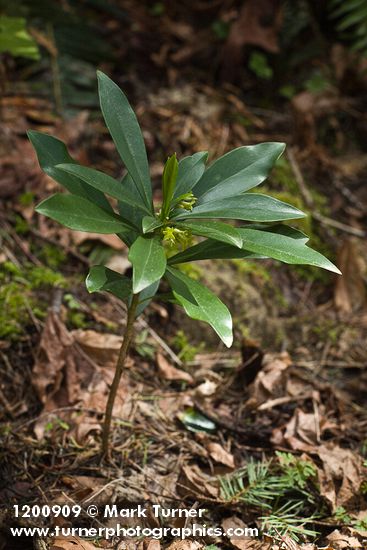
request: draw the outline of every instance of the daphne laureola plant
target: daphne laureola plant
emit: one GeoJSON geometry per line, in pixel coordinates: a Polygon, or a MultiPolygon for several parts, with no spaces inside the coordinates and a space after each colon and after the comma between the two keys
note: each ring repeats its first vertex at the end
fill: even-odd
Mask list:
{"type": "Polygon", "coordinates": [[[113,382],[110,390],[103,427],[102,450],[105,455],[109,448],[109,436],[114,402],[133,333],[134,320],[155,296],[162,278],[166,279],[171,290],[170,294],[163,297],[181,305],[189,317],[208,323],[227,347],[233,342],[231,314],[222,301],[206,287],[180,270],[179,264],[207,259],[256,258],[271,258],[290,264],[310,264],[340,274],[336,266],[322,255],[307,246],[307,236],[300,231],[278,222],[302,218],[306,215],[299,209],[263,194],[248,192],[263,182],[286,146],[282,143],[272,142],[236,148],[206,167],[208,152],[197,152],[178,161],[175,154],[169,157],[164,167],[162,179],[162,204],[156,209],[152,198],[152,188],[145,146],[137,119],[126,97],[119,87],[105,74],[98,72],[99,95],[101,108],[106,124],[126,169],[126,174],[120,181],[100,171],[78,164],[69,154],[64,144],[55,137],[31,130],[29,136],[43,171],[64,187],[69,193],[57,193],[40,203],[36,209],[38,213],[45,215],[73,230],[106,234],[115,233],[129,248],[128,257],[132,265],[132,279],[101,265],[92,266],[85,281],[89,292],[108,291],[120,299],[127,305],[127,322],[113,382]],[[247,221],[241,226],[217,220],[247,221]],[[193,242],[193,236],[201,237],[198,243],[193,242]],[[107,196],[117,200],[112,205],[107,196]]]}

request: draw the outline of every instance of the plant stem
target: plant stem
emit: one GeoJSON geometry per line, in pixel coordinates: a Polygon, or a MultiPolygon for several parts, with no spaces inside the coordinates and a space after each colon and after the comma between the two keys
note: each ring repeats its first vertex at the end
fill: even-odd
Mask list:
{"type": "Polygon", "coordinates": [[[127,321],[122,343],[119,353],[114,378],[110,390],[106,407],[103,427],[102,442],[102,455],[104,456],[108,454],[109,448],[109,437],[114,404],[123,370],[133,335],[133,328],[136,310],[139,300],[139,294],[134,294],[131,303],[128,308],[127,313],[127,321]]]}
{"type": "Polygon", "coordinates": [[[62,116],[63,110],[63,101],[61,84],[60,71],[58,59],[58,51],[56,45],[54,30],[53,26],[50,22],[47,26],[49,39],[50,39],[52,46],[49,50],[51,61],[51,68],[53,80],[53,88],[55,104],[55,109],[58,115],[62,116]]]}

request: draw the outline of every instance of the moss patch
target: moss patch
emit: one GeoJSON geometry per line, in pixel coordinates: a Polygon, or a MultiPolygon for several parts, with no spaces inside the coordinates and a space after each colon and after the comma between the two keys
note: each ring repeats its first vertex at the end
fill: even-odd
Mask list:
{"type": "Polygon", "coordinates": [[[42,288],[65,285],[65,279],[61,274],[45,267],[26,264],[22,267],[18,266],[11,262],[7,261],[0,265],[0,338],[5,338],[11,340],[15,339],[24,333],[24,329],[29,323],[32,316],[39,319],[44,318],[45,305],[35,291],[42,288]]]}

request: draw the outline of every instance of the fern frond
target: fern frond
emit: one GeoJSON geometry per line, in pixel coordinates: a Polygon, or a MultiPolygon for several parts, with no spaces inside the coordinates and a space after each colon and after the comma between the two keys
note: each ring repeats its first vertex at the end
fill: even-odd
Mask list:
{"type": "Polygon", "coordinates": [[[352,50],[360,52],[364,55],[367,55],[367,0],[350,0],[347,2],[344,0],[329,0],[330,8],[330,14],[332,19],[336,20],[336,29],[340,34],[340,36],[350,42],[352,50]]]}

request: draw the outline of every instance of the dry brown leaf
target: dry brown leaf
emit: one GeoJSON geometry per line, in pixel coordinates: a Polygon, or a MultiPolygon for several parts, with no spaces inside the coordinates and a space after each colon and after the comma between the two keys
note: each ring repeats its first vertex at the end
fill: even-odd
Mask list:
{"type": "Polygon", "coordinates": [[[290,537],[286,535],[282,535],[281,538],[282,541],[281,546],[280,548],[286,550],[301,550],[301,546],[300,546],[290,537]]]}
{"type": "MultiPolygon", "coordinates": [[[[98,368],[93,379],[83,395],[83,399],[82,404],[83,408],[96,411],[100,413],[105,411],[108,396],[114,373],[114,367],[108,368],[98,368]]],[[[130,419],[133,408],[132,398],[130,389],[127,379],[123,376],[120,382],[113,410],[113,415],[126,421],[130,419]]],[[[94,417],[84,415],[75,419],[75,436],[78,441],[83,441],[91,431],[100,430],[102,425],[94,417]]]]}
{"type": "Polygon", "coordinates": [[[195,394],[196,394],[201,397],[208,397],[213,395],[217,392],[218,384],[213,381],[209,380],[205,380],[205,381],[195,388],[195,394]]]}
{"type": "Polygon", "coordinates": [[[366,171],[367,165],[367,160],[366,155],[362,155],[357,152],[353,152],[355,153],[349,151],[333,159],[336,165],[337,171],[341,173],[344,178],[349,179],[356,178],[360,175],[366,171]]]}
{"type": "Polygon", "coordinates": [[[193,400],[189,392],[181,392],[176,396],[168,396],[164,399],[159,400],[159,407],[160,411],[166,419],[171,419],[175,417],[179,418],[179,413],[186,407],[192,407],[194,404],[193,400]]]}
{"type": "Polygon", "coordinates": [[[203,544],[198,541],[186,540],[177,540],[168,546],[166,550],[198,550],[204,546],[203,544]]]}
{"type": "MultiPolygon", "coordinates": [[[[0,199],[8,199],[13,197],[23,191],[27,182],[27,189],[32,186],[33,182],[39,184],[40,177],[35,154],[29,140],[20,139],[11,135],[11,129],[8,134],[6,130],[6,139],[3,131],[1,134],[1,143],[0,166],[1,175],[0,192],[0,199]]],[[[15,202],[16,210],[20,210],[22,206],[15,202]]],[[[2,123],[4,120],[4,113],[2,110],[2,123]]],[[[3,123],[1,128],[5,129],[3,123]]],[[[2,98],[2,108],[4,99],[2,98]]]]}
{"type": "Polygon", "coordinates": [[[290,355],[283,353],[276,356],[272,355],[265,355],[263,361],[262,369],[256,376],[255,380],[249,387],[250,398],[247,402],[247,406],[250,408],[255,408],[265,402],[271,397],[278,397],[283,395],[285,386],[287,370],[291,364],[290,355]]]}
{"type": "Polygon", "coordinates": [[[218,498],[218,488],[211,483],[213,483],[212,478],[203,472],[197,465],[193,464],[191,465],[187,464],[182,467],[177,484],[177,492],[183,497],[188,496],[198,498],[208,496],[214,498],[218,498]]]}
{"type": "Polygon", "coordinates": [[[175,367],[166,359],[164,355],[159,352],[157,354],[157,364],[160,375],[167,380],[182,380],[187,382],[191,384],[193,380],[192,376],[188,373],[175,367]]]}
{"type": "MultiPolygon", "coordinates": [[[[259,550],[264,548],[262,542],[252,537],[238,537],[234,536],[230,539],[230,543],[236,548],[240,550],[259,550]]],[[[222,527],[224,531],[226,531],[231,528],[234,529],[239,528],[244,530],[247,526],[241,519],[235,516],[224,519],[222,522],[222,527]]]]}
{"type": "Polygon", "coordinates": [[[337,263],[344,276],[337,278],[335,287],[334,298],[335,305],[338,310],[347,314],[362,308],[366,305],[366,291],[364,277],[366,269],[361,255],[358,250],[356,243],[351,239],[346,239],[343,244],[339,252],[337,263]]]}
{"type": "Polygon", "coordinates": [[[72,231],[72,239],[75,245],[79,245],[86,241],[86,240],[90,240],[99,241],[116,250],[120,251],[126,249],[126,246],[117,235],[113,234],[109,234],[89,233],[78,231],[72,231]]]}
{"type": "Polygon", "coordinates": [[[156,539],[145,539],[143,542],[143,550],[160,550],[161,544],[160,546],[160,541],[156,539]]]}
{"type": "Polygon", "coordinates": [[[342,533],[338,530],[335,530],[327,536],[326,539],[332,546],[333,550],[349,550],[353,549],[363,548],[362,544],[356,537],[342,533]]]}
{"type": "Polygon", "coordinates": [[[102,333],[92,330],[85,330],[79,329],[71,332],[71,335],[87,354],[92,357],[98,362],[102,364],[115,363],[122,343],[122,337],[114,334],[102,333]]]}
{"type": "MultiPolygon", "coordinates": [[[[104,412],[110,385],[114,375],[115,361],[121,341],[120,337],[109,334],[102,334],[92,331],[77,331],[69,332],[58,316],[51,310],[46,321],[35,364],[32,382],[44,406],[44,411],[50,412],[49,416],[41,415],[35,426],[35,432],[38,438],[43,438],[45,426],[52,418],[52,410],[65,408],[70,409],[75,405],[86,411],[82,414],[75,415],[71,409],[56,415],[72,426],[71,433],[78,441],[82,441],[89,432],[100,429],[100,424],[96,419],[96,414],[104,412]]],[[[126,378],[122,377],[114,408],[114,415],[127,419],[132,412],[132,402],[126,378]]]]}
{"type": "Polygon", "coordinates": [[[295,397],[309,393],[313,391],[313,398],[318,402],[320,402],[320,395],[318,391],[313,389],[313,387],[310,381],[306,381],[297,371],[291,371],[286,381],[285,396],[295,397]]]}
{"type": "Polygon", "coordinates": [[[78,400],[80,393],[80,389],[81,379],[87,380],[91,375],[93,367],[81,358],[77,360],[73,337],[68,331],[58,315],[51,309],[50,310],[44,328],[39,346],[33,371],[32,382],[42,403],[47,404],[51,401],[56,394],[59,394],[58,406],[66,406],[78,400]],[[63,392],[61,387],[63,384],[63,392]]]}
{"type": "Polygon", "coordinates": [[[213,442],[208,442],[206,448],[210,456],[214,461],[225,465],[231,468],[235,468],[235,464],[233,455],[224,449],[220,444],[213,442]]]}
{"type": "Polygon", "coordinates": [[[47,318],[40,342],[35,364],[33,371],[32,383],[37,393],[40,400],[43,404],[47,401],[47,397],[51,392],[55,393],[59,389],[61,382],[61,372],[65,364],[66,349],[71,347],[73,341],[65,326],[60,320],[58,315],[51,311],[47,318]]]}
{"type": "Polygon", "coordinates": [[[56,314],[51,310],[48,315],[40,342],[33,372],[32,382],[35,389],[41,402],[45,403],[49,395],[56,392],[60,386],[62,377],[60,373],[65,365],[67,350],[71,348],[73,341],[65,326],[61,321],[58,314],[56,314]]]}
{"type": "Polygon", "coordinates": [[[106,480],[103,478],[92,476],[62,476],[62,483],[68,487],[70,491],[70,497],[76,502],[80,502],[86,499],[96,505],[101,505],[110,502],[116,486],[106,484],[106,480]],[[93,493],[97,493],[97,497],[92,497],[93,493]],[[101,491],[102,487],[104,491],[101,491]]]}
{"type": "Polygon", "coordinates": [[[131,263],[130,262],[125,254],[113,254],[115,255],[111,256],[105,264],[109,269],[116,271],[121,274],[125,274],[126,271],[131,267],[131,263]]]}
{"type": "MultiPolygon", "coordinates": [[[[296,138],[298,142],[304,145],[306,149],[311,149],[321,157],[325,155],[325,151],[317,142],[317,125],[318,119],[326,115],[330,115],[346,107],[345,101],[332,89],[327,89],[320,93],[316,94],[309,91],[303,91],[299,93],[292,98],[291,103],[294,115],[296,138]]],[[[327,157],[323,160],[327,161],[327,157]]]]}
{"type": "Polygon", "coordinates": [[[224,78],[233,81],[236,74],[237,69],[242,63],[244,48],[246,44],[257,46],[267,51],[274,53],[278,52],[279,48],[278,43],[278,35],[282,22],[282,17],[281,2],[278,0],[249,0],[244,3],[237,20],[233,23],[226,43],[222,52],[222,74],[224,78]]]}
{"type": "MultiPolygon", "coordinates": [[[[137,543],[133,541],[128,540],[124,540],[120,542],[116,548],[116,550],[141,550],[142,546],[142,544],[137,543]]],[[[127,518],[127,522],[131,522],[130,521],[132,518],[127,518]]]]}
{"type": "Polygon", "coordinates": [[[78,537],[54,537],[52,545],[50,550],[96,550],[97,548],[96,546],[87,541],[83,540],[78,537]]]}
{"type": "Polygon", "coordinates": [[[331,505],[333,510],[338,506],[349,507],[358,496],[362,479],[362,460],[360,456],[348,449],[344,449],[338,446],[330,444],[320,445],[317,449],[317,453],[323,464],[323,468],[318,470],[320,487],[320,493],[328,500],[331,505]]]}
{"type": "MultiPolygon", "coordinates": [[[[320,430],[317,417],[313,414],[309,413],[305,413],[300,409],[296,409],[292,417],[285,427],[285,430],[282,436],[282,440],[281,445],[290,447],[290,449],[308,452],[312,452],[318,444],[317,435],[320,430]]],[[[275,435],[275,439],[272,438],[272,442],[280,443],[278,433],[276,429],[275,435]]]]}

